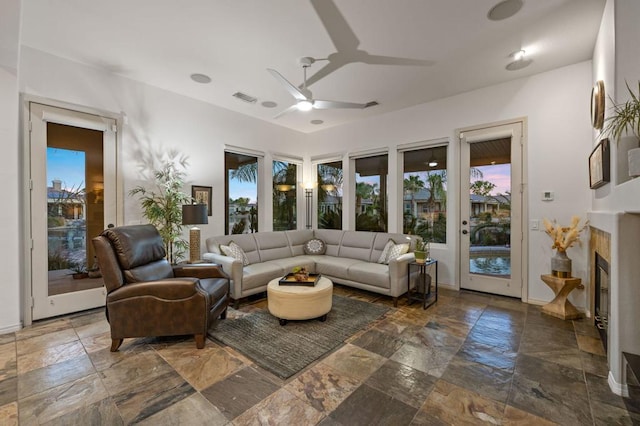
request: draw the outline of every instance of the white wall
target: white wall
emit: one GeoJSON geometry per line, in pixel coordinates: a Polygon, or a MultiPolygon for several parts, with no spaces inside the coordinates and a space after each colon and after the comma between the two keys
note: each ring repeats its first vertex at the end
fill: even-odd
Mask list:
{"type": "Polygon", "coordinates": [[[18,76],[18,57],[20,0],[0,0],[0,57],[0,139],[2,146],[3,165],[0,169],[0,183],[2,181],[3,207],[0,211],[0,233],[3,242],[0,246],[0,268],[3,272],[3,278],[0,282],[0,334],[20,329],[20,267],[20,255],[24,247],[20,233],[21,220],[20,209],[20,182],[21,170],[19,156],[18,131],[19,127],[18,76]]]}
{"type": "MultiPolygon", "coordinates": [[[[529,210],[529,218],[551,217],[566,223],[572,214],[584,214],[588,207],[586,158],[590,150],[589,95],[591,84],[591,62],[585,62],[553,71],[406,109],[349,125],[305,135],[175,94],[25,47],[20,56],[20,89],[25,93],[114,112],[123,112],[126,116],[122,145],[126,192],[138,183],[137,167],[141,153],[176,148],[190,158],[189,183],[214,186],[214,200],[220,200],[223,189],[223,151],[225,144],[265,151],[268,165],[271,152],[299,152],[300,142],[304,142],[306,165],[312,156],[387,146],[393,151],[398,144],[433,139],[450,138],[449,162],[454,166],[459,152],[453,133],[458,128],[520,117],[528,118],[529,210]],[[538,201],[541,190],[555,190],[557,200],[549,204],[538,201]]],[[[538,278],[549,271],[550,245],[548,238],[540,232],[531,232],[529,247],[529,298],[548,302],[554,295],[538,278]]],[[[457,248],[457,200],[451,199],[449,207],[450,215],[447,245],[433,250],[441,261],[441,281],[454,284],[458,281],[455,263],[457,248]]],[[[0,302],[1,311],[17,318],[20,284],[15,281],[0,302]]],[[[214,212],[209,224],[202,227],[204,236],[224,233],[224,204],[214,202],[214,212]]],[[[125,224],[141,220],[137,201],[125,195],[125,224]]],[[[586,279],[586,261],[580,249],[572,249],[575,274],[586,279]]],[[[583,293],[575,291],[574,304],[585,306],[583,293]]],[[[16,233],[18,212],[14,212],[10,232],[16,233]]],[[[449,185],[456,190],[455,173],[451,173],[449,185]]],[[[13,321],[0,318],[0,327],[11,325],[13,321]]],[[[13,250],[8,257],[13,265],[18,263],[13,250]]],[[[10,175],[18,175],[19,163],[10,175]]],[[[259,195],[268,197],[268,188],[259,195]]],[[[18,245],[21,238],[16,234],[15,240],[18,245]]],[[[6,105],[16,106],[17,100],[6,105]]]]}
{"type": "MultiPolygon", "coordinates": [[[[311,134],[308,155],[316,156],[326,152],[347,152],[370,148],[389,146],[392,151],[399,144],[445,138],[450,139],[448,186],[451,194],[456,194],[458,182],[456,178],[459,149],[455,136],[455,129],[521,117],[528,119],[528,175],[524,179],[528,184],[528,219],[556,218],[560,223],[568,223],[573,214],[585,217],[590,206],[587,161],[592,139],[590,119],[591,60],[541,74],[435,101],[343,126],[332,128],[311,134]],[[555,191],[555,201],[541,202],[541,191],[555,191]]],[[[542,232],[529,231],[529,258],[528,289],[530,301],[550,301],[554,294],[540,279],[540,275],[550,273],[550,258],[552,254],[550,239],[542,232]]],[[[455,260],[458,248],[458,202],[455,196],[448,196],[448,232],[446,245],[432,248],[433,255],[440,260],[441,282],[458,286],[458,273],[455,260]]],[[[587,262],[587,245],[569,249],[568,255],[573,259],[573,274],[586,281],[588,277],[587,262]]],[[[575,290],[570,298],[578,307],[586,306],[585,291],[575,290]]],[[[390,173],[397,173],[395,162],[390,162],[390,173]]],[[[390,232],[397,231],[391,223],[390,232]]]]}
{"type": "MultiPolygon", "coordinates": [[[[622,138],[621,142],[611,140],[611,183],[592,192],[592,225],[611,234],[611,271],[609,331],[608,342],[609,385],[613,391],[619,394],[625,394],[624,364],[622,358],[622,351],[640,353],[640,336],[637,329],[640,294],[638,287],[640,267],[634,256],[637,251],[637,242],[640,237],[640,178],[626,180],[622,163],[626,161],[626,150],[631,142],[638,143],[631,138],[622,138]]],[[[626,81],[636,92],[640,78],[640,59],[637,46],[640,35],[640,27],[636,24],[640,13],[640,3],[636,0],[607,0],[593,56],[593,81],[602,79],[605,83],[605,91],[619,103],[626,101],[629,97],[626,86],[626,81]]],[[[599,141],[600,135],[594,131],[593,145],[599,141]]],[[[605,118],[611,112],[607,108],[605,118]]],[[[612,103],[607,99],[608,108],[612,103]]]]}
{"type": "MultiPolygon", "coordinates": [[[[161,153],[174,149],[188,157],[187,184],[213,186],[213,216],[209,218],[209,224],[201,226],[203,238],[224,233],[224,192],[224,145],[238,146],[264,152],[268,161],[272,152],[287,152],[294,148],[305,135],[294,131],[170,92],[124,78],[23,46],[21,61],[22,89],[25,93],[126,115],[122,140],[122,156],[125,187],[125,224],[136,223],[141,219],[139,203],[127,195],[130,189],[143,182],[139,169],[155,153],[161,153]]],[[[260,229],[268,230],[268,223],[260,229]]]]}

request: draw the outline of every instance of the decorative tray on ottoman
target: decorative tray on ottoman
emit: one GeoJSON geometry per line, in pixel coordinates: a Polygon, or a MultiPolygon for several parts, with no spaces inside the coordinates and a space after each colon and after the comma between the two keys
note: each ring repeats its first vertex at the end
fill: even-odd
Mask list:
{"type": "Polygon", "coordinates": [[[321,275],[314,273],[309,273],[308,278],[300,281],[295,278],[296,273],[289,273],[279,280],[279,285],[286,285],[309,286],[315,286],[319,279],[321,275]]]}

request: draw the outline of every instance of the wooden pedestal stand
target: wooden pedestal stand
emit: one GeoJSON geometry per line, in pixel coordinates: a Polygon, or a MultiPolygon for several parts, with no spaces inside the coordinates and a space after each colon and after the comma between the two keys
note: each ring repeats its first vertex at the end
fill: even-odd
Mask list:
{"type": "Polygon", "coordinates": [[[550,287],[555,292],[555,298],[549,303],[542,307],[542,312],[549,315],[565,320],[570,319],[578,319],[583,317],[583,314],[568,300],[568,296],[572,290],[582,283],[580,278],[562,278],[551,275],[541,275],[542,281],[550,287]]]}

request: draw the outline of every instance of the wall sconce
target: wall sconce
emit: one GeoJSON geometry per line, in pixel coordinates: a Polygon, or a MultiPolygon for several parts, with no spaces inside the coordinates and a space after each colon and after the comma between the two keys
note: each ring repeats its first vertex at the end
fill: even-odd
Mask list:
{"type": "MultiPolygon", "coordinates": [[[[207,204],[192,204],[190,205],[182,205],[182,224],[187,225],[208,224],[207,208],[207,204]]],[[[189,259],[189,263],[197,263],[200,259],[200,229],[194,225],[190,230],[189,259]]]]}
{"type": "Polygon", "coordinates": [[[312,203],[313,189],[305,189],[306,209],[306,229],[311,229],[312,227],[312,203]]]}

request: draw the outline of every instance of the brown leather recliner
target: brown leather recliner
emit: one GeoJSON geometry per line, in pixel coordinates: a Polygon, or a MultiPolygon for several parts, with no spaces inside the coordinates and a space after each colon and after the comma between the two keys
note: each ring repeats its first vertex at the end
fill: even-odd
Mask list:
{"type": "Polygon", "coordinates": [[[163,240],[153,225],[134,225],[111,228],[103,231],[93,242],[107,292],[106,301],[106,314],[110,324],[112,341],[111,352],[117,351],[124,338],[133,337],[186,335],[194,333],[197,349],[203,348],[207,331],[216,317],[225,318],[229,301],[229,278],[217,264],[191,264],[173,266],[166,260],[163,240]]]}

